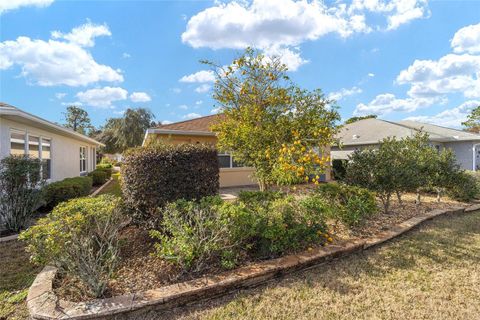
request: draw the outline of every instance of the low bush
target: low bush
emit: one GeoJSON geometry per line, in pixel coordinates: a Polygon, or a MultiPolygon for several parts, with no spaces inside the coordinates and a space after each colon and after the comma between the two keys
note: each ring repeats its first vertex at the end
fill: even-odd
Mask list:
{"type": "MultiPolygon", "coordinates": [[[[197,202],[182,200],[168,204],[162,211],[163,216],[162,227],[162,231],[151,231],[151,236],[160,241],[155,246],[157,255],[163,258],[174,262],[183,268],[183,270],[197,272],[203,270],[216,261],[221,261],[224,256],[228,258],[230,252],[235,246],[231,240],[230,233],[232,226],[231,221],[222,215],[222,211],[220,208],[222,201],[219,197],[207,197],[197,202]]],[[[230,261],[222,261],[222,265],[227,266],[233,265],[230,261]]]]}
{"type": "Polygon", "coordinates": [[[40,206],[42,199],[42,194],[41,189],[44,185],[45,181],[41,175],[41,164],[40,160],[26,157],[12,156],[4,157],[0,162],[0,220],[4,222],[7,230],[17,232],[24,228],[35,209],[40,206]]]}
{"type": "Polygon", "coordinates": [[[117,207],[120,199],[110,196],[103,196],[74,199],[60,204],[50,213],[46,217],[39,220],[36,225],[30,228],[21,234],[20,239],[26,242],[28,251],[31,255],[31,260],[38,264],[54,264],[62,271],[81,280],[88,290],[90,294],[96,297],[101,297],[105,290],[107,282],[111,277],[118,261],[118,250],[119,246],[118,233],[125,221],[117,207]]]}
{"type": "Polygon", "coordinates": [[[316,191],[319,197],[326,200],[334,209],[332,211],[332,217],[341,221],[347,225],[352,226],[359,223],[364,218],[377,212],[377,207],[375,199],[375,194],[366,189],[360,187],[350,186],[343,184],[329,183],[320,185],[319,185],[316,191]]]}
{"type": "Polygon", "coordinates": [[[259,195],[252,197],[246,203],[241,199],[230,208],[226,207],[230,211],[229,218],[234,221],[232,234],[250,254],[256,257],[264,258],[277,256],[292,250],[297,250],[313,243],[321,243],[325,240],[326,230],[325,219],[329,214],[330,207],[324,202],[313,197],[306,197],[302,199],[296,199],[292,196],[280,197],[274,193],[263,196],[259,195]]]}
{"type": "Polygon", "coordinates": [[[461,171],[453,176],[453,181],[451,187],[447,191],[448,196],[454,199],[459,201],[468,202],[478,197],[480,191],[478,181],[475,176],[464,171],[461,171]]]}
{"type": "Polygon", "coordinates": [[[143,223],[155,223],[155,219],[158,215],[158,209],[170,202],[180,199],[192,200],[217,194],[219,187],[219,168],[216,150],[211,146],[199,144],[191,144],[171,145],[159,144],[154,146],[137,148],[129,151],[125,156],[122,168],[122,191],[125,202],[131,208],[131,212],[136,222],[143,223]]]}
{"type": "Polygon", "coordinates": [[[105,173],[106,177],[107,180],[111,178],[113,170],[113,168],[111,167],[105,167],[99,166],[97,165],[96,169],[93,171],[100,171],[105,173]]]}
{"type": "Polygon", "coordinates": [[[103,185],[106,182],[107,178],[107,173],[102,170],[98,170],[98,169],[89,173],[88,176],[92,178],[92,184],[95,186],[103,185]]]}
{"type": "Polygon", "coordinates": [[[220,266],[224,268],[233,268],[240,257],[265,258],[275,257],[294,250],[302,249],[313,244],[322,244],[331,239],[326,232],[325,216],[330,215],[328,204],[317,197],[307,197],[299,200],[292,197],[278,197],[272,193],[263,195],[250,193],[249,202],[245,203],[241,200],[234,202],[224,202],[218,197],[206,197],[199,201],[179,200],[164,207],[162,211],[163,217],[163,222],[159,230],[151,231],[151,236],[160,241],[155,245],[157,256],[174,262],[186,271],[200,271],[213,266],[220,266]]]}
{"type": "Polygon", "coordinates": [[[55,206],[60,203],[66,201],[70,199],[81,197],[89,195],[93,183],[92,178],[87,176],[88,177],[80,177],[68,178],[61,181],[51,183],[45,187],[45,201],[50,208],[56,207],[55,206]]]}

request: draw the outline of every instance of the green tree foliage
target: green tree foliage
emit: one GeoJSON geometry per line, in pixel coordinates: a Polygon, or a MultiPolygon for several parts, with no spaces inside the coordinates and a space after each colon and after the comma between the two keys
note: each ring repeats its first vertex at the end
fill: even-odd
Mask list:
{"type": "Polygon", "coordinates": [[[345,121],[345,124],[350,124],[361,120],[368,119],[376,119],[377,117],[377,115],[373,115],[374,114],[365,116],[360,116],[352,117],[350,118],[345,121]]]}
{"type": "Polygon", "coordinates": [[[41,170],[42,165],[40,160],[22,156],[9,156],[4,158],[0,162],[0,217],[4,222],[9,231],[17,232],[24,228],[32,214],[40,205],[42,198],[41,190],[46,180],[42,177],[41,170]]]}
{"type": "Polygon", "coordinates": [[[461,124],[466,128],[466,130],[471,132],[480,133],[480,106],[475,107],[468,116],[466,121],[461,124]]]}
{"type": "Polygon", "coordinates": [[[438,200],[445,191],[461,187],[463,174],[456,162],[455,156],[451,150],[445,149],[439,151],[431,145],[427,134],[418,132],[415,136],[402,139],[388,138],[382,140],[378,149],[372,149],[358,150],[351,155],[346,172],[346,181],[351,184],[367,188],[375,192],[383,204],[385,214],[389,211],[391,196],[396,194],[400,202],[402,193],[409,192],[417,192],[417,202],[420,203],[420,191],[425,188],[437,190],[438,200]]]}
{"type": "Polygon", "coordinates": [[[147,129],[155,124],[153,122],[154,116],[152,112],[144,108],[139,108],[135,109],[127,109],[122,118],[112,118],[108,119],[97,138],[106,145],[103,151],[107,153],[120,153],[130,148],[141,145],[147,129]]]}
{"type": "Polygon", "coordinates": [[[216,74],[216,79],[213,96],[223,111],[224,117],[222,121],[211,128],[217,133],[219,148],[233,153],[236,159],[245,165],[254,167],[260,188],[264,191],[269,185],[283,181],[293,181],[285,178],[285,174],[304,179],[318,181],[318,174],[323,172],[330,161],[328,157],[321,155],[322,147],[332,144],[339,115],[335,108],[328,106],[333,102],[326,99],[320,90],[308,91],[300,89],[291,82],[286,74],[287,68],[278,58],[268,58],[253,49],[247,49],[243,55],[236,59],[226,68],[207,61],[203,62],[210,65],[216,74]]]}
{"type": "Polygon", "coordinates": [[[93,128],[92,124],[87,112],[83,109],[79,107],[71,105],[67,107],[66,112],[63,113],[65,122],[64,126],[82,134],[87,134],[87,130],[92,130],[93,128]]]}

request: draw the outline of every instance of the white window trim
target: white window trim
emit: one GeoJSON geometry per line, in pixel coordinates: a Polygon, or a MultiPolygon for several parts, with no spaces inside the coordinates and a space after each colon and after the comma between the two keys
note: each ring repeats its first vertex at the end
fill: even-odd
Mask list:
{"type": "Polygon", "coordinates": [[[89,149],[85,146],[80,146],[79,149],[79,162],[80,166],[79,171],[80,169],[80,174],[84,174],[88,172],[88,162],[87,149],[89,149]],[[83,162],[85,164],[83,169],[85,169],[82,172],[82,166],[83,162]],[[82,148],[83,150],[83,154],[84,158],[82,160],[81,154],[82,156],[82,148]],[[84,160],[84,162],[81,161],[84,160]]]}
{"type": "MultiPolygon", "coordinates": [[[[52,168],[53,164],[52,149],[53,140],[51,137],[38,134],[30,132],[28,129],[24,129],[10,128],[10,138],[8,146],[9,146],[9,155],[12,151],[11,148],[11,142],[16,139],[11,138],[12,133],[23,134],[25,139],[23,140],[24,146],[24,155],[29,155],[29,147],[30,143],[29,138],[31,136],[37,137],[39,140],[38,158],[41,162],[43,160],[42,147],[42,140],[50,140],[50,167],[52,168]]],[[[51,181],[52,177],[52,170],[50,170],[50,177],[46,181],[47,183],[51,181]]],[[[43,170],[43,167],[40,169],[43,170]]],[[[43,174],[43,172],[40,173],[43,174]]]]}

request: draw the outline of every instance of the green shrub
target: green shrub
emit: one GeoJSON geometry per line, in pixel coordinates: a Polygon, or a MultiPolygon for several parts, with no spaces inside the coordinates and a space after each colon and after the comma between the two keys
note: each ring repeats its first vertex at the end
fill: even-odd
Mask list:
{"type": "Polygon", "coordinates": [[[263,203],[267,204],[271,201],[284,197],[283,193],[276,191],[240,191],[238,196],[238,200],[246,204],[247,205],[255,207],[263,203]]]}
{"type": "Polygon", "coordinates": [[[107,175],[105,171],[96,169],[88,174],[88,176],[92,178],[92,184],[95,186],[103,185],[106,181],[107,179],[107,175]]]}
{"type": "Polygon", "coordinates": [[[104,167],[100,166],[99,168],[98,164],[95,170],[96,171],[101,171],[105,173],[106,177],[107,180],[111,178],[113,170],[113,168],[112,167],[108,168],[109,167],[104,167]]]}
{"type": "Polygon", "coordinates": [[[3,158],[0,162],[0,220],[3,220],[7,229],[14,232],[18,232],[25,227],[29,219],[35,210],[40,206],[42,199],[41,189],[45,181],[41,175],[41,161],[33,158],[14,156],[10,156],[3,158]]]}
{"type": "Polygon", "coordinates": [[[93,181],[91,177],[75,177],[73,178],[67,178],[61,181],[51,183],[45,187],[45,200],[48,206],[52,208],[58,204],[62,202],[66,201],[70,199],[81,197],[89,195],[91,190],[93,181]]]}
{"type": "MultiPolygon", "coordinates": [[[[319,199],[308,197],[298,200],[291,196],[264,201],[244,203],[240,200],[227,210],[230,211],[229,219],[233,221],[233,227],[232,234],[237,242],[242,243],[242,247],[246,249],[251,255],[262,258],[277,256],[293,250],[298,250],[314,243],[321,243],[325,241],[326,230],[325,217],[329,215],[330,207],[319,199]]],[[[272,195],[265,195],[266,199],[272,195]]]]}
{"type": "Polygon", "coordinates": [[[319,197],[325,200],[335,208],[332,212],[332,217],[341,221],[347,225],[352,226],[359,223],[364,218],[377,212],[377,207],[374,194],[367,189],[343,184],[331,183],[319,185],[316,191],[319,197]]]}
{"type": "Polygon", "coordinates": [[[122,192],[126,203],[130,208],[136,222],[153,222],[153,218],[158,216],[158,208],[163,206],[167,203],[181,199],[191,200],[218,194],[219,185],[219,168],[216,150],[211,146],[200,144],[191,144],[169,145],[162,144],[130,150],[125,156],[122,168],[122,192]]]}
{"type": "Polygon", "coordinates": [[[461,171],[453,176],[453,182],[451,186],[447,191],[447,194],[452,198],[459,201],[468,202],[478,197],[479,193],[479,186],[476,177],[464,171],[461,171]]]}
{"type": "Polygon", "coordinates": [[[232,226],[230,220],[223,216],[219,208],[223,201],[218,197],[207,197],[197,202],[179,200],[173,203],[166,205],[162,211],[163,216],[162,227],[162,232],[155,230],[150,233],[153,238],[160,241],[155,244],[156,254],[160,257],[174,262],[187,271],[197,272],[203,270],[223,257],[228,259],[222,261],[222,266],[233,266],[232,260],[235,256],[232,252],[234,246],[231,241],[230,232],[232,226]]]}
{"type": "Polygon", "coordinates": [[[100,297],[104,293],[107,282],[112,275],[118,261],[118,233],[124,224],[124,219],[117,207],[119,203],[119,198],[104,195],[99,197],[74,199],[60,204],[44,218],[40,219],[37,224],[21,234],[20,239],[27,243],[27,250],[31,255],[31,261],[40,264],[53,264],[68,274],[80,279],[95,297],[100,297]]]}

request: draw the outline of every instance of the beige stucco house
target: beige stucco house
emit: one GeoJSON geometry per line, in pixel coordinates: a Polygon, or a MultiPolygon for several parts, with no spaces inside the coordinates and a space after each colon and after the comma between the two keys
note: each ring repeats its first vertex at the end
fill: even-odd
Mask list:
{"type": "MultiPolygon", "coordinates": [[[[182,143],[203,143],[216,144],[217,140],[216,134],[209,128],[216,122],[222,120],[222,114],[219,115],[212,115],[175,123],[162,125],[158,127],[148,129],[144,138],[143,145],[145,146],[160,140],[165,143],[171,143],[175,144],[182,143]]],[[[245,167],[235,162],[231,154],[225,152],[218,154],[220,169],[220,187],[228,187],[252,185],[257,184],[253,176],[254,168],[249,167],[245,167]]],[[[331,180],[329,171],[325,176],[326,181],[331,180]]]]}
{"type": "Polygon", "coordinates": [[[15,155],[22,155],[27,154],[32,157],[38,158],[45,162],[48,172],[46,173],[49,181],[57,181],[65,178],[85,175],[89,172],[94,170],[96,166],[96,149],[104,144],[91,138],[31,114],[21,110],[19,108],[0,102],[0,159],[12,154],[15,155]]]}
{"type": "Polygon", "coordinates": [[[400,139],[413,136],[420,131],[429,134],[430,143],[439,150],[446,148],[450,149],[455,153],[458,163],[462,169],[469,170],[478,170],[480,165],[480,135],[459,130],[436,125],[407,120],[396,122],[377,119],[365,119],[343,126],[337,136],[341,146],[332,148],[331,155],[333,159],[348,159],[348,156],[356,150],[361,149],[378,146],[380,141],[388,137],[393,137],[400,139]]]}

